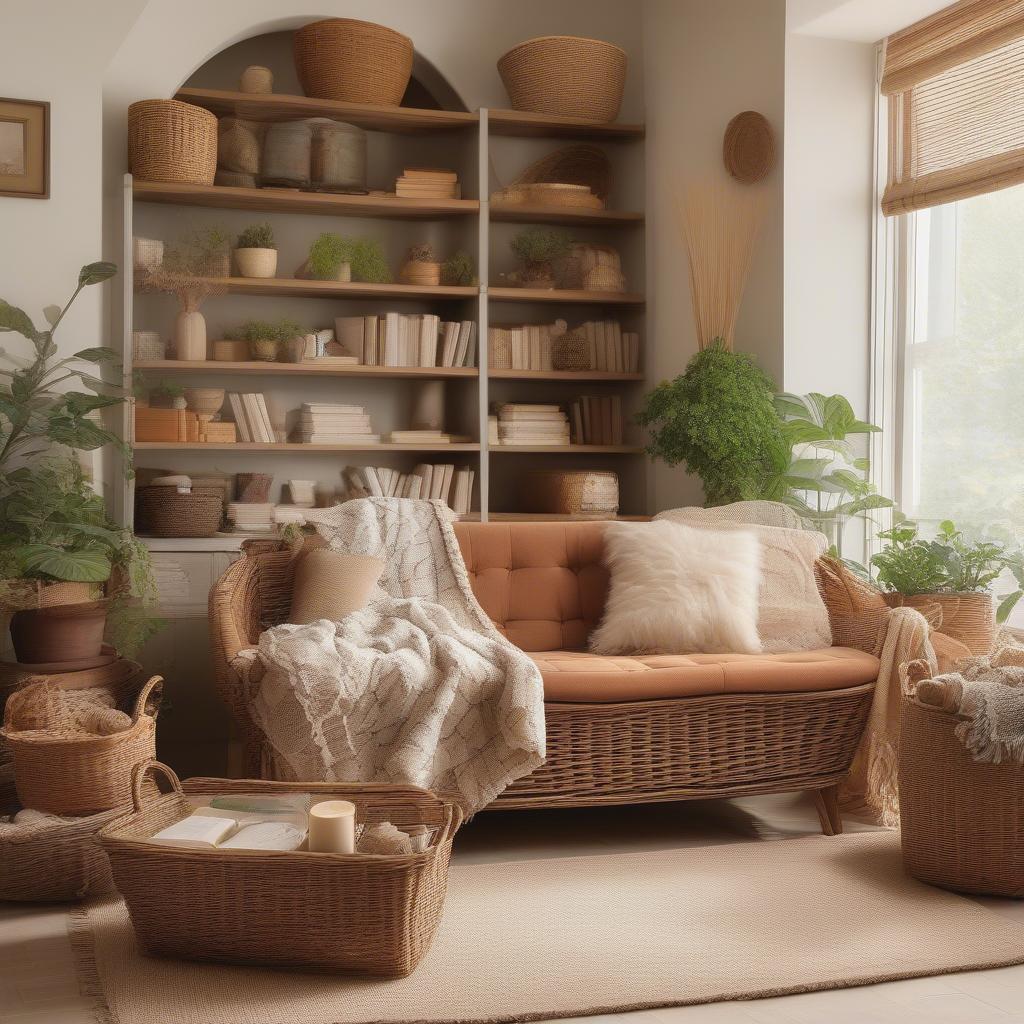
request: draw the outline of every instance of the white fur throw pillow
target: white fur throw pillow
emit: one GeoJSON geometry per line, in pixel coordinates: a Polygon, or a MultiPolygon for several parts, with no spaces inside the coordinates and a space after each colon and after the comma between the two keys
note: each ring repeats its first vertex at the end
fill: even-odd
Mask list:
{"type": "Polygon", "coordinates": [[[604,532],[605,561],[610,571],[610,587],[602,622],[590,637],[590,649],[599,654],[636,653],[758,653],[762,649],[757,630],[760,565],[760,546],[752,533],[702,530],[666,521],[644,523],[610,523],[604,532]]]}

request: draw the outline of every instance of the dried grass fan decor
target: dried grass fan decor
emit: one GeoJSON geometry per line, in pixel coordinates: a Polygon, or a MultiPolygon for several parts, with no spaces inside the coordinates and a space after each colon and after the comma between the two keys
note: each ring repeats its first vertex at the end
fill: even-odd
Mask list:
{"type": "Polygon", "coordinates": [[[763,212],[763,199],[760,193],[714,183],[692,183],[685,186],[679,201],[680,222],[689,257],[691,294],[699,348],[704,349],[720,337],[728,350],[732,350],[737,317],[763,212]]]}

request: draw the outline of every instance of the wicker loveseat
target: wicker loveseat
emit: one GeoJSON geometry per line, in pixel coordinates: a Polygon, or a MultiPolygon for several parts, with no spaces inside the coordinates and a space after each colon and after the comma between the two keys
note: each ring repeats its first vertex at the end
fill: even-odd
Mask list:
{"type": "MultiPolygon", "coordinates": [[[[572,807],[682,800],[801,790],[813,791],[825,834],[842,831],[835,792],[848,771],[865,724],[880,662],[869,653],[840,647],[781,655],[722,655],[599,657],[585,652],[586,636],[602,616],[609,578],[602,562],[603,523],[538,523],[459,523],[455,528],[475,595],[501,632],[535,659],[544,677],[547,739],[547,763],[506,790],[491,806],[497,809],[572,807]]],[[[289,610],[293,560],[290,553],[256,548],[232,565],[211,591],[210,612],[217,683],[241,730],[249,773],[272,776],[272,761],[246,710],[239,680],[228,663],[240,649],[255,645],[261,630],[283,621],[289,610]]]]}

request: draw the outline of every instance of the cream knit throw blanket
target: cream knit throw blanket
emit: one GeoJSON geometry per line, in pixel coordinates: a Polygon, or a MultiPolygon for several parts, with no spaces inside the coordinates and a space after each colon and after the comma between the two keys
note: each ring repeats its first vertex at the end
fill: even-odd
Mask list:
{"type": "Polygon", "coordinates": [[[323,619],[307,625],[281,624],[262,633],[257,648],[240,652],[233,662],[248,690],[251,713],[273,748],[279,777],[300,780],[402,782],[459,794],[469,814],[488,804],[510,784],[542,764],[546,755],[541,673],[529,657],[500,635],[474,598],[446,507],[440,502],[369,498],[306,514],[333,550],[380,557],[386,562],[379,598],[336,624],[323,619]]]}

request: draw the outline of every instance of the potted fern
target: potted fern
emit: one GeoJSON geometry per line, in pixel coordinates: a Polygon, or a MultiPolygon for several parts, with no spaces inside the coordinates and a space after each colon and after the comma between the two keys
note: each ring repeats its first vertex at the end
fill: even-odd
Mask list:
{"type": "Polygon", "coordinates": [[[308,329],[294,320],[287,318],[282,318],[276,321],[249,320],[239,327],[228,332],[227,336],[232,340],[245,341],[249,346],[250,356],[253,360],[273,362],[279,360],[285,346],[297,339],[304,349],[308,329]]]}
{"type": "Polygon", "coordinates": [[[276,275],[278,254],[272,227],[269,223],[249,225],[238,237],[235,250],[235,259],[240,275],[246,278],[270,279],[276,275]]]}
{"type": "Polygon", "coordinates": [[[367,283],[387,283],[391,281],[391,274],[380,243],[375,240],[345,236],[329,231],[318,236],[311,245],[308,256],[296,273],[296,278],[344,282],[353,281],[367,283]]]}

